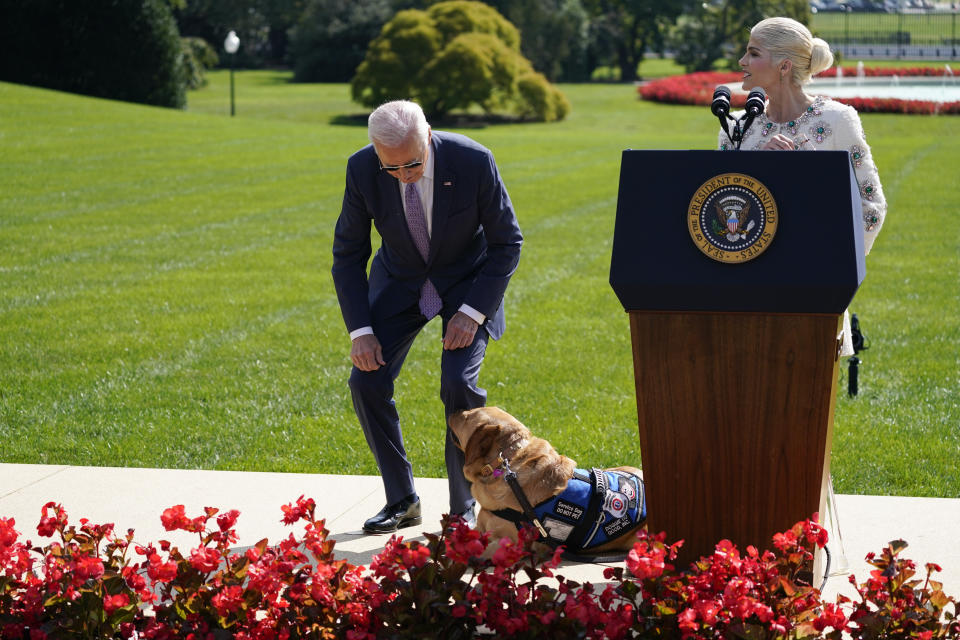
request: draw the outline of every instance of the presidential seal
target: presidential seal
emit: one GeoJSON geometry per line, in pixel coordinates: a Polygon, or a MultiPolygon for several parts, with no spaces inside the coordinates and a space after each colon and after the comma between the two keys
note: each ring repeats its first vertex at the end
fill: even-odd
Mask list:
{"type": "Polygon", "coordinates": [[[756,179],[743,174],[729,173],[713,177],[698,188],[690,202],[687,214],[688,229],[695,244],[708,257],[724,263],[741,263],[754,259],[766,250],[775,235],[778,222],[778,214],[776,204],[768,189],[756,179]]]}

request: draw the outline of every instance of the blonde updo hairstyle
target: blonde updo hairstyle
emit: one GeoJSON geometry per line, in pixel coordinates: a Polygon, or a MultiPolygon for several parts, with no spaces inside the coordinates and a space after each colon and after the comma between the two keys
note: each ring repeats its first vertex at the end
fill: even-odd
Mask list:
{"type": "Polygon", "coordinates": [[[827,42],[822,39],[813,37],[810,31],[801,23],[787,17],[776,17],[763,20],[751,28],[751,35],[759,40],[770,52],[772,60],[777,64],[789,59],[792,63],[791,80],[794,84],[801,86],[809,82],[811,77],[829,68],[833,63],[834,57],[827,42]]]}

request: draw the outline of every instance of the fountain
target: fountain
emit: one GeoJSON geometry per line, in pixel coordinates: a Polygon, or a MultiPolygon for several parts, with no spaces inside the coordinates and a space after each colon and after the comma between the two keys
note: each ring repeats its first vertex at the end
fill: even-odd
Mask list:
{"type": "Polygon", "coordinates": [[[942,86],[941,90],[942,94],[941,100],[948,101],[948,79],[950,84],[955,86],[956,82],[956,79],[952,70],[949,64],[945,64],[945,72],[943,76],[942,86]]]}
{"type": "Polygon", "coordinates": [[[834,78],[817,78],[808,86],[815,93],[841,99],[848,98],[918,100],[941,103],[960,101],[960,84],[957,77],[960,73],[946,64],[943,73],[927,76],[889,76],[869,77],[863,61],[858,61],[855,67],[846,69],[846,74],[838,67],[834,78]]]}

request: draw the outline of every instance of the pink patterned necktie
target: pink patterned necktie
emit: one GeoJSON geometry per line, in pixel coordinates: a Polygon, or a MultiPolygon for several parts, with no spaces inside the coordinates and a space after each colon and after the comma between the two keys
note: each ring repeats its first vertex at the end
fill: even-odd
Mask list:
{"type": "MultiPolygon", "coordinates": [[[[414,183],[408,183],[405,188],[406,220],[417,249],[425,262],[429,259],[429,241],[424,212],[417,188],[414,183]]],[[[429,320],[438,314],[442,306],[442,301],[433,283],[427,278],[420,291],[419,307],[423,315],[429,320]]]]}

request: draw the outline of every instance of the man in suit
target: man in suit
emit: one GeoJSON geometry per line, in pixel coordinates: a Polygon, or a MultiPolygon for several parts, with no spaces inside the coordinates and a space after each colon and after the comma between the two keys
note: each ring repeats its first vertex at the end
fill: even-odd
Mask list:
{"type": "MultiPolygon", "coordinates": [[[[393,400],[394,381],[415,338],[430,319],[438,314],[443,319],[440,393],[447,418],[456,411],[484,406],[487,393],[476,385],[489,338],[498,339],[504,331],[503,295],[520,257],[522,237],[513,208],[490,151],[465,136],[431,130],[420,107],[406,100],[383,104],[370,115],[367,128],[371,143],[351,156],[347,164],[345,194],[334,237],[332,274],[342,314],[352,341],[350,357],[354,365],[349,380],[355,411],[383,478],[387,505],[363,525],[368,533],[387,533],[421,523],[420,502],[415,490],[412,469],[405,452],[398,413],[393,400]],[[371,221],[381,237],[381,246],[374,257],[367,277],[367,264],[371,254],[371,221]]],[[[445,458],[450,492],[450,512],[475,523],[470,485],[462,473],[464,458],[446,426],[445,458]]]]}

